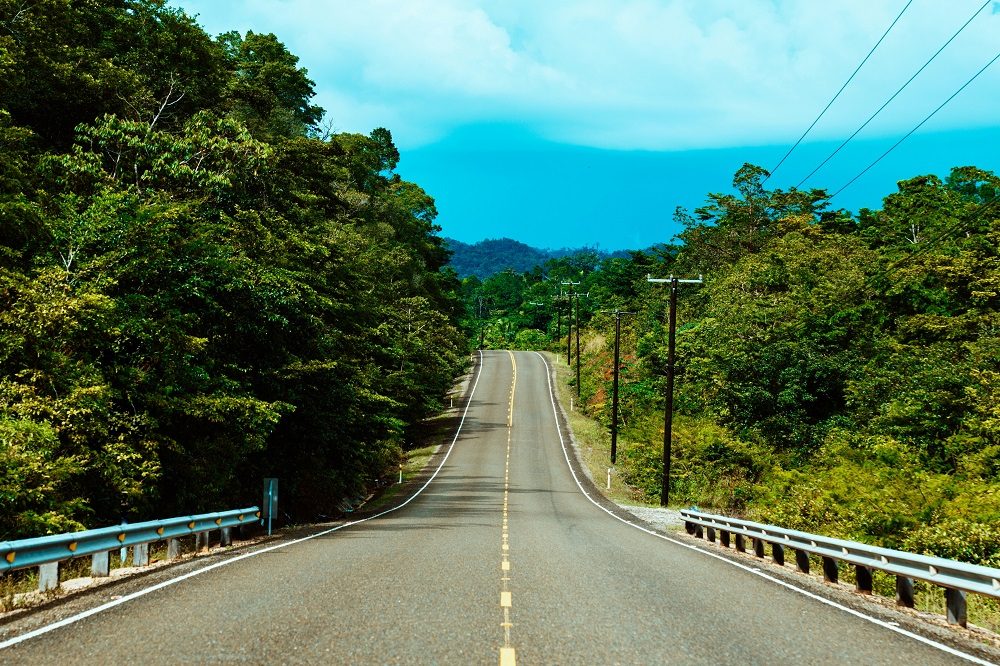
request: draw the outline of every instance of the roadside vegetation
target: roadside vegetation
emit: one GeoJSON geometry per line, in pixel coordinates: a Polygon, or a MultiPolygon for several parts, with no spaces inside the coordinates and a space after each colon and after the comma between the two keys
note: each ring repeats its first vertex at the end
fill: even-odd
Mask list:
{"type": "MultiPolygon", "coordinates": [[[[830,210],[824,190],[768,190],[763,169],[746,164],[734,177],[732,193],[709,194],[703,207],[674,213],[685,229],[675,243],[603,261],[591,252],[550,260],[526,273],[505,272],[462,281],[466,302],[464,325],[470,337],[488,348],[547,348],[565,360],[570,281],[583,328],[580,398],[574,407],[606,430],[610,424],[614,309],[635,313],[622,316],[620,455],[617,473],[636,498],[653,504],[659,499],[668,288],[647,283],[647,277],[704,277],[704,285],[683,285],[679,291],[674,436],[671,496],[673,502],[795,528],[993,566],[1000,564],[1000,178],[974,167],[955,168],[946,177],[920,176],[901,182],[877,210],[830,210]]],[[[561,375],[575,394],[575,371],[561,375]]]]}
{"type": "Polygon", "coordinates": [[[231,32],[211,38],[189,16],[159,0],[92,2],[0,2],[0,353],[0,540],[254,503],[265,475],[281,478],[283,512],[293,521],[333,514],[344,499],[358,497],[397,469],[410,427],[437,410],[465,361],[466,342],[456,323],[462,307],[429,194],[395,173],[399,156],[388,130],[379,128],[366,135],[330,132],[313,98],[313,81],[275,35],[231,32]]]}

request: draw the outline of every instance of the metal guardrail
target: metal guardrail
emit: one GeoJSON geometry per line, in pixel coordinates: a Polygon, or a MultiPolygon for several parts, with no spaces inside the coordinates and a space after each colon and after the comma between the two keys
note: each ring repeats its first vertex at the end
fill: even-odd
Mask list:
{"type": "Polygon", "coordinates": [[[58,587],[58,566],[60,562],[88,555],[92,557],[92,575],[97,576],[108,576],[108,555],[110,551],[128,547],[133,547],[133,563],[138,566],[148,565],[148,544],[163,541],[168,541],[168,560],[179,556],[178,537],[196,535],[201,545],[207,547],[209,531],[220,530],[220,541],[226,545],[232,527],[259,522],[260,510],[255,506],[249,508],[119,525],[76,532],[11,541],[0,542],[0,573],[31,567],[40,567],[39,588],[43,590],[58,587]]]}
{"type": "Polygon", "coordinates": [[[898,605],[913,607],[913,580],[920,580],[945,588],[948,622],[966,626],[966,592],[972,592],[1000,598],[1000,569],[965,563],[943,558],[920,555],[743,520],[692,510],[680,511],[688,532],[701,537],[703,527],[707,529],[708,540],[715,542],[717,530],[723,546],[730,547],[730,535],[735,535],[735,548],[741,552],[746,550],[745,537],[753,539],[754,555],[764,558],[764,544],[771,544],[773,561],[784,566],[784,548],[794,549],[797,568],[804,573],[809,573],[809,553],[822,558],[824,581],[835,584],[838,579],[838,560],[855,566],[857,592],[872,594],[872,570],[881,570],[896,576],[896,598],[898,605]]]}

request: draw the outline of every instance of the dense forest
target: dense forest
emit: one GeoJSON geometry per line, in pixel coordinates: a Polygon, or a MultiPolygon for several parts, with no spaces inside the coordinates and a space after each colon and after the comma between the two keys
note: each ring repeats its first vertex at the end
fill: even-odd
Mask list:
{"type": "Polygon", "coordinates": [[[592,417],[610,425],[614,309],[636,313],[622,318],[623,340],[619,472],[642,500],[657,501],[660,478],[668,288],[648,283],[647,276],[704,277],[704,285],[684,284],[678,291],[678,359],[672,499],[795,528],[1000,566],[1000,177],[972,167],[954,168],[947,177],[921,176],[900,182],[878,210],[831,210],[824,190],[766,190],[766,171],[747,164],[735,174],[732,193],[708,195],[703,207],[674,214],[683,227],[676,243],[601,261],[591,253],[550,261],[528,272],[464,279],[465,327],[488,347],[550,348],[565,358],[569,283],[574,281],[583,333],[581,405],[592,417]]]}
{"type": "Polygon", "coordinates": [[[466,342],[459,329],[459,285],[436,227],[434,202],[421,188],[394,173],[399,156],[388,130],[376,129],[368,135],[326,133],[308,73],[274,35],[232,32],[211,38],[189,17],[159,0],[1,1],[0,8],[0,540],[128,520],[242,506],[259,502],[262,476],[281,478],[283,511],[296,518],[317,518],[377,481],[398,460],[408,427],[437,409],[465,359],[466,342]]]}
{"type": "Polygon", "coordinates": [[[506,270],[518,272],[526,272],[552,258],[559,258],[584,252],[592,252],[602,259],[618,256],[627,256],[627,252],[618,251],[609,253],[596,249],[585,248],[581,249],[564,248],[557,250],[539,249],[509,238],[489,239],[470,244],[452,239],[445,238],[446,247],[451,254],[449,264],[461,278],[472,276],[483,279],[506,270]]]}

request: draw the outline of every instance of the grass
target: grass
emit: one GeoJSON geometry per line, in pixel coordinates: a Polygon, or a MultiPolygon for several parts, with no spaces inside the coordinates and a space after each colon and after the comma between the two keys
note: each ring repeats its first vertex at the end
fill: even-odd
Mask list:
{"type": "MultiPolygon", "coordinates": [[[[618,503],[646,506],[658,506],[647,501],[643,492],[628,485],[611,470],[611,489],[607,490],[607,471],[610,466],[610,434],[605,426],[575,410],[575,367],[566,365],[564,356],[545,351],[546,357],[555,370],[557,398],[566,412],[583,461],[595,483],[606,496],[618,503]]],[[[995,633],[1000,632],[1000,599],[970,593],[967,598],[967,611],[969,623],[995,633]]],[[[916,581],[914,589],[915,609],[944,616],[945,605],[943,588],[916,581]]],[[[895,577],[875,570],[873,577],[875,594],[892,599],[895,595],[895,577]]],[[[853,567],[841,562],[839,568],[841,581],[850,584],[855,582],[853,567]]],[[[822,578],[822,565],[819,556],[811,556],[811,576],[822,578]]],[[[619,453],[635,444],[622,437],[619,432],[619,453]]],[[[794,554],[790,550],[786,555],[786,567],[794,567],[794,554]]]]}
{"type": "MultiPolygon", "coordinates": [[[[568,417],[570,426],[579,449],[581,458],[595,483],[608,498],[618,503],[645,506],[658,506],[647,501],[643,492],[626,484],[620,477],[610,463],[610,453],[611,443],[609,430],[598,422],[580,413],[575,406],[576,397],[575,388],[569,384],[571,380],[575,383],[575,367],[567,366],[564,357],[546,351],[545,355],[556,374],[556,395],[568,417]],[[607,487],[608,468],[611,468],[611,489],[607,487]]],[[[634,444],[625,439],[619,431],[618,444],[618,454],[634,444]]]]}

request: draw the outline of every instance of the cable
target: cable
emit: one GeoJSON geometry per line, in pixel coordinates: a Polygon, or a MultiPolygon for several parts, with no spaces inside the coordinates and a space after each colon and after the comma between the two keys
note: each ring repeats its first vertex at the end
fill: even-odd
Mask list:
{"type": "Polygon", "coordinates": [[[815,168],[795,186],[799,188],[841,150],[877,116],[928,66],[933,62],[936,58],[982,11],[992,0],[986,0],[968,20],[901,86],[894,94],[842,143],[815,168]]]}
{"type": "Polygon", "coordinates": [[[955,233],[961,233],[974,223],[979,221],[989,212],[996,211],[1000,212],[1000,199],[995,199],[981,205],[974,215],[967,219],[961,219],[945,228],[939,235],[926,243],[910,254],[901,258],[884,268],[881,274],[886,277],[889,271],[893,271],[906,265],[916,258],[935,248],[941,241],[951,238],[956,238],[955,233]]]}
{"type": "Polygon", "coordinates": [[[764,179],[762,183],[766,182],[798,146],[819,121],[864,65],[882,42],[899,20],[914,0],[909,0],[900,12],[858,66],[833,97],[815,119],[792,146],[764,179]]]}
{"type": "Polygon", "coordinates": [[[891,152],[929,120],[939,111],[953,99],[995,62],[1000,58],[1000,51],[991,60],[932,112],[880,156],[834,193],[831,198],[835,197],[857,180],[891,152]]]}

